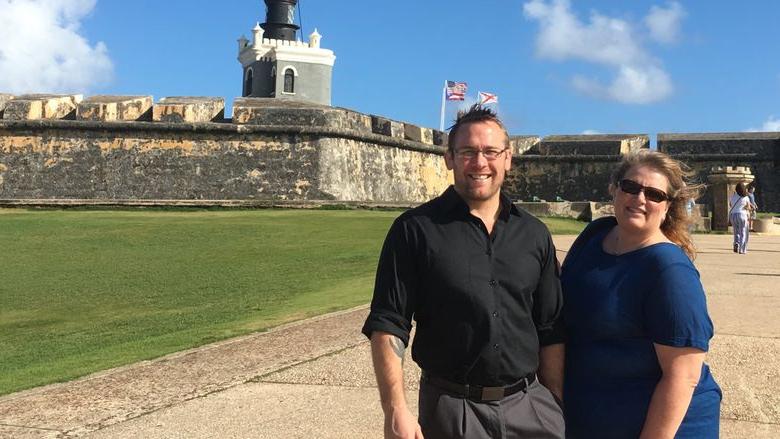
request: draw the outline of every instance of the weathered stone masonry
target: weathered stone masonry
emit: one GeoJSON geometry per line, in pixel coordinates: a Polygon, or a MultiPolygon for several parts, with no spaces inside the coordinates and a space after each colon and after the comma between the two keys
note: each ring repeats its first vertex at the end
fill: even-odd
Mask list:
{"type": "MultiPolygon", "coordinates": [[[[117,202],[197,200],[275,201],[284,200],[417,204],[442,192],[452,179],[441,156],[447,141],[445,133],[376,116],[371,116],[340,108],[280,100],[253,98],[236,98],[231,119],[224,120],[224,101],[220,98],[173,97],[153,104],[150,97],[97,96],[83,100],[78,96],[34,96],[20,97],[0,96],[0,203],[15,204],[33,201],[39,204],[84,200],[117,202]]],[[[504,188],[517,200],[562,198],[571,201],[608,201],[608,176],[623,153],[649,146],[647,135],[596,135],[592,136],[512,136],[513,166],[504,188]]],[[[762,210],[780,211],[778,164],[780,160],[780,133],[730,133],[722,134],[659,134],[658,147],[695,168],[704,183],[711,168],[719,166],[748,166],[759,184],[757,195],[762,210]]],[[[709,194],[700,203],[709,204],[709,194]]]]}
{"type": "Polygon", "coordinates": [[[77,120],[29,118],[29,108],[18,108],[0,122],[0,200],[57,200],[61,199],[108,200],[312,200],[369,201],[404,203],[425,201],[443,191],[448,184],[448,174],[441,158],[442,148],[434,145],[431,130],[405,125],[399,137],[372,133],[372,117],[344,109],[268,99],[247,98],[236,100],[233,120],[240,123],[202,120],[221,119],[219,110],[193,112],[192,107],[201,106],[205,98],[167,98],[154,108],[154,121],[123,121],[116,118],[117,112],[94,107],[96,103],[107,104],[111,99],[100,97],[77,107],[71,112],[59,112],[77,120]],[[80,110],[89,107],[90,120],[82,120],[80,110]],[[114,115],[110,121],[95,121],[96,115],[114,115]],[[157,111],[164,105],[167,111],[157,111]]]}
{"type": "MultiPolygon", "coordinates": [[[[737,133],[658,134],[658,149],[678,158],[688,164],[697,172],[699,181],[706,183],[708,175],[714,167],[747,166],[754,176],[757,185],[756,198],[761,211],[780,212],[780,132],[741,132],[737,133]]],[[[710,193],[705,193],[702,203],[711,204],[710,193]]]]}
{"type": "MultiPolygon", "coordinates": [[[[554,136],[533,139],[525,138],[525,153],[513,161],[513,171],[509,177],[508,188],[516,198],[526,200],[534,196],[551,201],[558,197],[572,201],[605,201],[610,199],[607,189],[610,174],[624,153],[649,146],[649,140],[646,135],[597,135],[593,136],[554,136]]],[[[696,172],[695,181],[706,184],[713,168],[742,166],[750,169],[757,183],[756,197],[761,210],[777,212],[780,207],[780,132],[746,132],[740,133],[658,134],[658,149],[669,154],[690,166],[696,172]]],[[[712,205],[711,193],[705,192],[698,203],[708,207],[712,205]]]]}

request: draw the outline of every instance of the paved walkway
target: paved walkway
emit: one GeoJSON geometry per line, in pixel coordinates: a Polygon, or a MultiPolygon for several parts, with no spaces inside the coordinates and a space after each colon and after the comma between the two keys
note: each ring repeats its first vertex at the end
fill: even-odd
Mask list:
{"type": "MultiPolygon", "coordinates": [[[[368,310],[362,307],[280,327],[265,333],[251,335],[100,373],[77,381],[33,389],[0,398],[0,437],[27,438],[86,437],[102,438],[381,438],[382,417],[370,361],[368,343],[358,331],[368,310]]],[[[722,438],[780,438],[780,261],[780,236],[751,236],[750,253],[742,256],[731,253],[729,235],[696,235],[700,254],[696,263],[701,272],[716,330],[708,360],[725,393],[722,414],[722,438]]],[[[408,360],[406,370],[413,407],[418,369],[408,360]]],[[[574,237],[555,237],[557,248],[567,250],[574,237]]]]}

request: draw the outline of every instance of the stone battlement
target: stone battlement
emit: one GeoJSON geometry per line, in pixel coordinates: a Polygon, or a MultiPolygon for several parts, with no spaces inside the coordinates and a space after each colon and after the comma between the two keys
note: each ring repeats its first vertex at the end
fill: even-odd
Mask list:
{"type": "MultiPolygon", "coordinates": [[[[149,129],[140,122],[164,122],[170,124],[210,123],[228,125],[294,126],[310,130],[315,127],[330,128],[348,128],[359,133],[374,134],[425,145],[446,146],[446,133],[435,130],[374,115],[368,115],[342,108],[289,100],[265,98],[234,98],[231,119],[224,118],[225,103],[222,97],[166,97],[154,104],[151,96],[114,96],[98,95],[84,99],[82,95],[47,95],[43,94],[14,96],[9,94],[0,94],[0,123],[14,121],[58,120],[104,122],[109,124],[121,122],[139,122],[138,129],[149,129]]],[[[95,125],[83,124],[85,130],[95,125]]],[[[70,128],[77,128],[79,124],[69,124],[70,128]]],[[[200,126],[200,129],[209,130],[208,126],[200,126]]]]}
{"type": "Polygon", "coordinates": [[[282,46],[297,47],[302,47],[309,48],[310,46],[309,42],[298,41],[273,39],[263,38],[262,43],[263,45],[268,46],[278,47],[282,46]]]}
{"type": "MultiPolygon", "coordinates": [[[[270,47],[290,47],[313,48],[312,43],[298,40],[285,40],[275,39],[263,38],[259,41],[261,46],[270,47]]],[[[244,38],[239,39],[239,50],[248,49],[258,46],[258,43],[251,42],[244,37],[244,38]]]]}
{"type": "MultiPolygon", "coordinates": [[[[452,178],[441,159],[448,142],[447,133],[381,116],[307,102],[268,98],[235,98],[230,116],[226,117],[223,97],[164,97],[155,103],[151,96],[12,95],[0,93],[0,200],[90,199],[107,201],[138,200],[269,200],[417,203],[430,199],[446,188],[452,178]]],[[[648,134],[598,134],[594,135],[509,136],[514,162],[503,188],[515,200],[608,201],[609,176],[623,154],[649,147],[648,134]]],[[[696,173],[698,182],[706,182],[713,171],[756,176],[758,201],[763,210],[780,211],[780,133],[697,133],[691,134],[658,134],[658,148],[687,163],[696,173]]],[[[698,203],[709,204],[708,193],[698,203]]]]}
{"type": "MultiPolygon", "coordinates": [[[[371,133],[428,145],[447,146],[447,133],[375,115],[368,115],[343,108],[281,99],[235,97],[230,118],[225,118],[225,100],[220,97],[189,96],[165,97],[154,103],[152,96],[122,96],[100,95],[85,98],[81,95],[30,94],[17,96],[0,93],[0,121],[47,120],[59,119],[66,120],[112,122],[143,122],[245,124],[272,126],[285,125],[318,126],[335,128],[347,126],[360,132],[371,133]]],[[[593,134],[589,135],[551,135],[543,137],[532,135],[510,136],[510,144],[514,155],[567,156],[600,156],[619,155],[649,147],[649,136],[645,134],[593,134]]],[[[744,148],[746,142],[768,144],[770,150],[780,137],[780,133],[764,132],[714,133],[658,134],[659,149],[674,155],[698,155],[732,153],[758,154],[764,151],[752,147],[744,148]]]]}
{"type": "Polygon", "coordinates": [[[711,168],[711,173],[735,174],[751,174],[751,170],[747,167],[741,166],[718,166],[711,168]]]}

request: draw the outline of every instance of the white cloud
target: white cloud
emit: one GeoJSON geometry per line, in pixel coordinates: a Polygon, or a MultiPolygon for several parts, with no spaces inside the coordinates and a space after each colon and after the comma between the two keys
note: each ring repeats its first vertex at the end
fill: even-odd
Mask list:
{"type": "Polygon", "coordinates": [[[672,93],[672,85],[669,76],[663,69],[652,66],[621,65],[611,84],[605,85],[595,80],[577,75],[572,80],[573,87],[584,94],[630,104],[646,104],[658,101],[672,93]]]}
{"type": "Polygon", "coordinates": [[[586,129],[580,134],[587,135],[596,135],[603,134],[602,132],[595,130],[590,129],[586,129]]]}
{"type": "Polygon", "coordinates": [[[92,46],[80,33],[80,21],[94,9],[96,0],[0,0],[0,91],[16,94],[36,92],[56,93],[83,92],[109,82],[113,73],[113,66],[104,43],[99,42],[92,46]]]}
{"type": "Polygon", "coordinates": [[[637,61],[645,58],[642,50],[635,42],[631,32],[631,27],[624,21],[603,16],[593,12],[590,24],[584,24],[571,12],[568,0],[554,0],[549,4],[543,0],[534,0],[524,5],[525,16],[539,21],[540,31],[537,40],[537,52],[541,57],[557,60],[575,58],[593,62],[609,64],[618,64],[628,61],[637,61]]]}
{"type": "Polygon", "coordinates": [[[750,128],[746,131],[757,132],[780,132],[780,119],[778,119],[773,116],[769,116],[767,120],[763,124],[762,128],[750,128]]]}
{"type": "MultiPolygon", "coordinates": [[[[524,12],[527,18],[538,21],[540,28],[536,43],[536,52],[538,57],[558,61],[576,59],[609,67],[614,75],[610,83],[606,84],[599,80],[578,75],[573,76],[571,83],[576,90],[595,97],[631,104],[647,104],[663,100],[672,94],[673,88],[671,79],[659,61],[649,54],[642,44],[636,28],[623,19],[608,17],[593,10],[587,23],[580,20],[571,10],[569,0],[532,0],[524,4],[524,12]]],[[[668,9],[651,10],[650,16],[656,17],[653,21],[660,34],[670,35],[673,20],[665,16],[681,16],[682,12],[677,13],[673,2],[668,9]],[[667,30],[661,30],[664,24],[667,30]]]]}
{"type": "Polygon", "coordinates": [[[662,43],[670,43],[675,42],[678,38],[680,31],[681,20],[687,15],[682,6],[676,2],[670,2],[666,8],[656,6],[652,6],[650,11],[644,20],[652,38],[662,43]]]}

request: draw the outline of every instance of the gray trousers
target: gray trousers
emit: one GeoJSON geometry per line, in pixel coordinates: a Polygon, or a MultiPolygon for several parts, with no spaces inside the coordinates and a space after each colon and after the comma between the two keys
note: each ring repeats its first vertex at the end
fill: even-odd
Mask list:
{"type": "Polygon", "coordinates": [[[420,382],[419,401],[419,422],[426,439],[443,439],[466,438],[470,439],[495,438],[509,439],[514,438],[564,438],[564,422],[562,410],[555,401],[550,391],[535,380],[525,391],[521,391],[497,401],[491,402],[476,402],[447,394],[426,382],[420,382]]]}
{"type": "Polygon", "coordinates": [[[749,237],[749,226],[747,213],[731,213],[730,218],[732,225],[734,245],[739,253],[747,253],[747,245],[749,237]]]}

